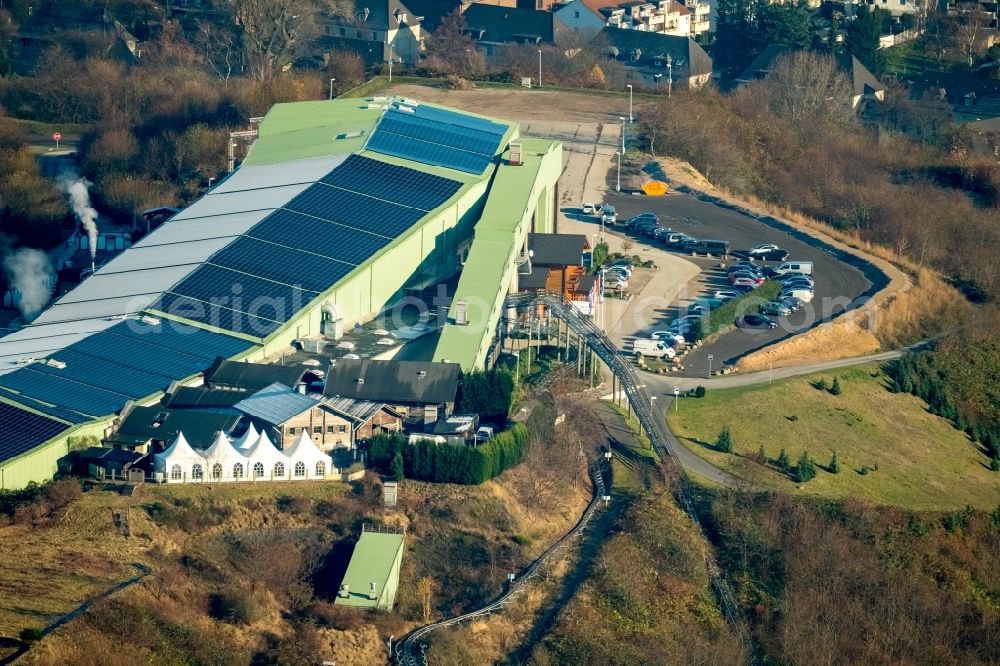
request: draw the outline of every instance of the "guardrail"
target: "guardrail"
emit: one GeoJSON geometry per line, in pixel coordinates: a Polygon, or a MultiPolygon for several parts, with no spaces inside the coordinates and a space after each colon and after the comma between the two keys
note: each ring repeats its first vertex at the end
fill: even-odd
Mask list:
{"type": "MultiPolygon", "coordinates": [[[[507,300],[506,307],[532,306],[543,305],[554,315],[564,321],[572,330],[583,338],[588,346],[609,368],[617,377],[638,421],[649,437],[652,444],[660,454],[676,459],[674,447],[666,433],[665,421],[656,414],[632,364],[623,356],[617,346],[590,318],[583,315],[559,294],[550,292],[511,295],[507,300]]],[[[707,559],[707,567],[710,579],[726,618],[743,645],[750,665],[755,666],[758,662],[753,643],[727,582],[713,557],[709,555],[707,559]]],[[[707,532],[695,509],[691,494],[692,482],[679,463],[677,467],[680,482],[677,495],[684,509],[692,520],[707,537],[707,532]]]]}
{"type": "Polygon", "coordinates": [[[588,469],[593,482],[594,492],[592,499],[574,527],[513,579],[506,592],[489,604],[477,610],[458,616],[426,625],[415,630],[398,643],[390,659],[404,666],[426,666],[426,645],[419,641],[434,630],[456,625],[460,623],[489,615],[496,612],[526,589],[527,585],[538,573],[543,565],[551,558],[566,548],[572,540],[582,532],[599,506],[606,493],[600,460],[590,461],[588,469]],[[415,654],[419,648],[420,655],[415,654]]]}

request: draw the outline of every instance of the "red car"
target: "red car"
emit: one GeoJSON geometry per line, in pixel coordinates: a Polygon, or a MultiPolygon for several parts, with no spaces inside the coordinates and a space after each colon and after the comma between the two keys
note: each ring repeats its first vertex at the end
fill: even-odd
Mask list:
{"type": "Polygon", "coordinates": [[[740,272],[729,275],[729,283],[734,286],[744,286],[755,287],[760,285],[764,282],[764,278],[740,272]]]}

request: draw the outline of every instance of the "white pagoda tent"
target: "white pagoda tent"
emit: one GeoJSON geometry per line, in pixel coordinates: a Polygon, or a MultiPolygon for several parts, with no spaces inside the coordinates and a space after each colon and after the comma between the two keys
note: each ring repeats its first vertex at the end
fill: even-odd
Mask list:
{"type": "Polygon", "coordinates": [[[193,449],[187,441],[183,434],[179,432],[170,446],[161,453],[154,455],[154,474],[162,474],[161,478],[170,483],[177,483],[194,480],[201,480],[205,473],[205,458],[193,449]]]}
{"type": "Polygon", "coordinates": [[[292,480],[313,479],[321,479],[334,472],[332,458],[316,446],[306,430],[303,430],[291,447],[284,451],[289,461],[292,480]]]}

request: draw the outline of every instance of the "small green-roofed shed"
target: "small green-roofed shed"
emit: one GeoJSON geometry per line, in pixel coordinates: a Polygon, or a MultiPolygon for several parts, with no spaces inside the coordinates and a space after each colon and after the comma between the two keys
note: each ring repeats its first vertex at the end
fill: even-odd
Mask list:
{"type": "Polygon", "coordinates": [[[399,574],[403,552],[404,534],[363,531],[355,548],[334,604],[362,608],[376,608],[382,610],[390,610],[394,604],[399,582],[399,574]],[[372,583],[375,587],[372,593],[372,583]]]}

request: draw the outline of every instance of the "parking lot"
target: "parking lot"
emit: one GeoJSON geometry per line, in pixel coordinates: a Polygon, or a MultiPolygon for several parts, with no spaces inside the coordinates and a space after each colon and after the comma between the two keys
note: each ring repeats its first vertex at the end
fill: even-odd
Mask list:
{"type": "MultiPolygon", "coordinates": [[[[731,251],[737,252],[759,243],[773,243],[789,251],[789,259],[814,262],[815,293],[812,302],[790,316],[773,318],[780,324],[773,330],[735,330],[690,353],[685,360],[685,369],[679,373],[686,376],[706,375],[708,371],[708,356],[713,355],[713,369],[732,364],[743,355],[812,327],[854,306],[870,287],[870,283],[858,269],[841,262],[824,250],[814,247],[742,214],[678,193],[659,198],[609,193],[604,200],[617,208],[619,222],[643,212],[657,213],[662,226],[697,238],[730,241],[731,251]]],[[[729,289],[724,264],[739,260],[675,255],[698,266],[701,271],[678,290],[673,288],[667,294],[641,293],[638,298],[653,303],[635,310],[647,314],[640,320],[625,318],[617,335],[624,342],[632,337],[645,337],[686,313],[685,309],[692,299],[712,294],[715,289],[729,289]]],[[[631,234],[619,226],[609,228],[609,232],[631,238],[636,252],[642,247],[665,249],[663,245],[648,238],[631,234]]]]}

